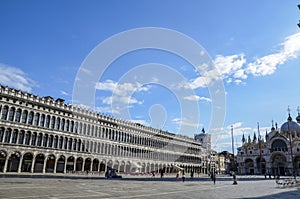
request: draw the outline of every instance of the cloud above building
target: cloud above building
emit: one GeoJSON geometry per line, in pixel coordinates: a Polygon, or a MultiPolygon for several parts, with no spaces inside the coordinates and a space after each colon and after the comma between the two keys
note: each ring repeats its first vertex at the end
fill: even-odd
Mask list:
{"type": "Polygon", "coordinates": [[[288,60],[297,58],[299,56],[300,48],[300,33],[296,33],[285,38],[283,43],[279,44],[276,52],[272,53],[259,57],[251,59],[247,58],[244,53],[240,53],[226,56],[224,55],[217,55],[214,61],[215,66],[218,70],[223,79],[228,83],[234,83],[239,84],[245,81],[250,75],[255,76],[263,76],[270,75],[276,72],[277,68],[281,65],[287,62],[288,60]]]}
{"type": "Polygon", "coordinates": [[[22,90],[22,91],[31,92],[33,87],[37,87],[37,83],[28,77],[28,76],[25,72],[18,68],[14,67],[1,63],[0,64],[0,72],[1,70],[0,77],[0,84],[4,85],[2,86],[7,86],[22,90]]]}

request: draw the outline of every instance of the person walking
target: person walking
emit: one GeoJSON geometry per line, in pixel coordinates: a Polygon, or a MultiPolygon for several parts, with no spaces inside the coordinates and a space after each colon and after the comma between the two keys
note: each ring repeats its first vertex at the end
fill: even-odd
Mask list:
{"type": "Polygon", "coordinates": [[[178,181],[179,177],[179,172],[177,172],[176,177],[176,181],[178,181]]]}
{"type": "Polygon", "coordinates": [[[192,180],[194,177],[194,171],[193,172],[192,170],[190,175],[192,180]]]}
{"type": "Polygon", "coordinates": [[[233,185],[237,185],[238,184],[237,181],[236,175],[234,171],[232,175],[233,177],[233,185]]]}
{"type": "Polygon", "coordinates": [[[216,174],[217,173],[213,172],[213,180],[215,186],[216,180],[216,174]]]}
{"type": "Polygon", "coordinates": [[[185,173],[183,169],[182,174],[182,182],[185,182],[185,173]]]}

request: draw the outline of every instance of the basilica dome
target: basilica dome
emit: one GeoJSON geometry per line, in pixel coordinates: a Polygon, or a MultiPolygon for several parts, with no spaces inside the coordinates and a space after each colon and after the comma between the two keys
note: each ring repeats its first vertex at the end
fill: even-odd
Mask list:
{"type": "Polygon", "coordinates": [[[297,123],[300,123],[300,115],[298,113],[298,116],[296,118],[297,123]]]}
{"type": "Polygon", "coordinates": [[[296,132],[300,134],[300,125],[296,122],[292,121],[292,119],[290,115],[288,118],[288,121],[283,124],[282,125],[280,129],[281,132],[283,133],[296,132]]]}

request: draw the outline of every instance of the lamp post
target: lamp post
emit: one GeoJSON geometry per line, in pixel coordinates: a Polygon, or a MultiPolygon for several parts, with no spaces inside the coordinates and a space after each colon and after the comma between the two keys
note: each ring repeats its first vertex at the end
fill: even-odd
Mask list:
{"type": "Polygon", "coordinates": [[[234,148],[234,144],[233,129],[233,125],[231,125],[231,130],[232,144],[232,149],[233,161],[232,165],[233,169],[233,171],[236,171],[235,165],[236,167],[235,162],[234,148]]]}
{"type": "Polygon", "coordinates": [[[290,150],[291,159],[292,169],[292,174],[295,178],[294,170],[293,155],[292,139],[292,137],[290,127],[290,123],[292,120],[291,116],[290,115],[290,109],[288,108],[289,117],[288,118],[288,132],[289,136],[290,150]]]}
{"type": "MultiPolygon", "coordinates": [[[[300,19],[298,24],[297,24],[300,29],[300,19]]],[[[297,5],[297,6],[300,11],[300,4],[297,5]]]]}

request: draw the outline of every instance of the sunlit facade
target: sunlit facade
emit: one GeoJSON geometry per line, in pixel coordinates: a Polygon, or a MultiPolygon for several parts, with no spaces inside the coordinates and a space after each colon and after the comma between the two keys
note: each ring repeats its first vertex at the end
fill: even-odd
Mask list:
{"type": "Polygon", "coordinates": [[[88,110],[64,103],[64,100],[60,99],[55,100],[51,97],[41,97],[25,92],[6,87],[0,85],[0,172],[5,173],[11,172],[18,173],[75,173],[80,172],[103,173],[110,169],[115,169],[121,173],[139,172],[146,173],[163,169],[166,173],[173,172],[177,168],[183,168],[187,171],[201,172],[202,161],[207,153],[207,149],[202,146],[202,143],[186,136],[180,136],[161,130],[124,120],[113,118],[88,110]]]}
{"type": "Polygon", "coordinates": [[[275,123],[275,128],[272,124],[271,132],[265,134],[265,139],[261,139],[254,134],[252,140],[249,135],[248,140],[246,140],[243,135],[243,145],[238,148],[237,160],[238,162],[238,169],[240,174],[265,174],[274,176],[281,175],[300,175],[300,117],[298,112],[298,116],[296,118],[297,122],[293,121],[290,115],[285,123],[279,129],[275,123]]]}

